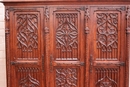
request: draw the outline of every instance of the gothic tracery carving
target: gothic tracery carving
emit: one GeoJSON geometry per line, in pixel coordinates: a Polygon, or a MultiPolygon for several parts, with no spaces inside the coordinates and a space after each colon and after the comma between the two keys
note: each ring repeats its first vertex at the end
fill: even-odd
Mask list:
{"type": "Polygon", "coordinates": [[[56,34],[57,48],[61,48],[63,52],[64,51],[72,51],[72,48],[77,48],[77,38],[78,32],[77,28],[74,23],[75,21],[76,16],[77,18],[77,14],[58,14],[56,15],[58,19],[59,18],[60,18],[59,23],[59,25],[57,29],[56,34]]]}
{"type": "Polygon", "coordinates": [[[104,77],[99,80],[98,81],[96,84],[97,85],[101,85],[96,87],[110,87],[117,86],[117,83],[113,80],[107,76],[104,77]]]}
{"type": "Polygon", "coordinates": [[[75,68],[59,68],[57,69],[56,70],[56,87],[78,87],[77,82],[78,78],[76,77],[78,76],[77,73],[77,69],[75,68]]]}
{"type": "Polygon", "coordinates": [[[17,38],[18,42],[17,45],[18,43],[18,48],[22,49],[24,51],[32,51],[33,49],[38,47],[38,19],[37,14],[18,14],[17,17],[17,38]]]}
{"type": "Polygon", "coordinates": [[[117,58],[118,52],[117,52],[118,50],[118,38],[119,40],[118,34],[119,36],[118,30],[119,26],[118,25],[118,13],[96,13],[97,21],[97,37],[96,35],[97,41],[96,39],[97,45],[98,55],[97,60],[117,60],[118,56],[117,58]]]}
{"type": "Polygon", "coordinates": [[[21,79],[19,85],[20,83],[20,87],[41,87],[39,85],[39,81],[31,76],[29,73],[27,76],[21,79]]]}
{"type": "Polygon", "coordinates": [[[96,71],[96,78],[94,78],[98,80],[96,82],[96,87],[117,87],[118,77],[118,69],[114,68],[97,68],[96,71]]]}
{"type": "Polygon", "coordinates": [[[97,13],[97,44],[98,48],[102,49],[102,51],[112,51],[113,48],[117,48],[117,40],[118,42],[117,37],[118,39],[117,35],[118,31],[117,33],[118,21],[118,14],[114,13],[97,13]]]}

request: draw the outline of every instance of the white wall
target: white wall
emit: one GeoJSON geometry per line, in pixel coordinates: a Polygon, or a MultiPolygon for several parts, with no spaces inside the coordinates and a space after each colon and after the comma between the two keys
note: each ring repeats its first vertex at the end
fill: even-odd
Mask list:
{"type": "Polygon", "coordinates": [[[5,54],[5,30],[4,17],[5,12],[4,11],[4,6],[1,2],[0,5],[0,87],[6,87],[6,67],[5,54]]]}

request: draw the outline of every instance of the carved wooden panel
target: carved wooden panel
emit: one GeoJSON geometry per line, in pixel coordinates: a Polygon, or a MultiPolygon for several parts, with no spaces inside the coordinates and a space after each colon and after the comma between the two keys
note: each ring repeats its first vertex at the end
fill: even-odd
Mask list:
{"type": "Polygon", "coordinates": [[[123,6],[102,6],[96,6],[98,7],[93,7],[92,12],[93,13],[91,17],[94,16],[92,19],[94,21],[93,32],[90,34],[93,35],[94,33],[92,44],[94,45],[90,46],[94,49],[91,51],[90,58],[90,71],[91,75],[90,78],[92,78],[92,82],[94,83],[90,83],[90,86],[95,87],[124,87],[124,83],[125,82],[121,81],[126,79],[122,77],[126,76],[125,75],[124,71],[125,61],[124,62],[125,54],[125,44],[124,46],[125,40],[124,41],[125,35],[124,37],[125,30],[124,23],[125,7],[123,6]],[[123,51],[124,49],[124,53],[123,51]]]}
{"type": "Polygon", "coordinates": [[[78,56],[78,28],[77,30],[78,26],[78,14],[76,13],[56,13],[56,20],[57,24],[56,31],[56,51],[57,55],[56,56],[56,60],[77,60],[78,56]]]}
{"type": "Polygon", "coordinates": [[[57,6],[59,7],[54,7],[54,9],[49,9],[52,10],[52,15],[50,15],[50,21],[52,21],[54,22],[50,24],[54,26],[50,28],[50,35],[51,41],[50,39],[51,45],[51,52],[52,54],[50,56],[50,77],[54,77],[49,81],[53,83],[49,86],[56,87],[84,87],[84,71],[85,59],[84,55],[85,49],[85,42],[81,41],[84,40],[85,40],[84,26],[85,24],[80,22],[83,21],[84,23],[84,20],[82,19],[86,18],[82,15],[85,15],[85,7],[81,7],[75,6],[74,7],[68,6],[63,7],[61,6],[57,6]],[[80,39],[81,38],[83,39],[80,39]]]}
{"type": "Polygon", "coordinates": [[[119,34],[118,29],[119,31],[118,23],[119,17],[118,13],[108,13],[110,12],[104,13],[104,12],[102,13],[96,13],[97,21],[97,54],[98,52],[97,56],[97,60],[117,60],[118,56],[118,38],[119,40],[118,36],[119,34]]]}
{"type": "MultiPolygon", "coordinates": [[[[128,6],[127,9],[127,16],[126,14],[127,22],[127,27],[126,31],[127,35],[127,41],[126,39],[127,43],[127,57],[126,62],[127,60],[126,65],[127,66],[129,66],[130,61],[129,63],[130,59],[130,6],[128,6]]],[[[129,83],[129,73],[128,73],[130,69],[128,68],[130,67],[126,67],[126,78],[125,76],[126,80],[126,83],[129,83]]],[[[126,84],[126,87],[129,87],[129,84],[126,84]]]]}
{"type": "Polygon", "coordinates": [[[17,45],[19,49],[22,49],[22,51],[32,51],[33,49],[37,49],[38,45],[38,14],[17,14],[17,20],[16,18],[17,22],[17,39],[18,41],[17,45]]]}
{"type": "Polygon", "coordinates": [[[10,30],[11,31],[12,45],[11,49],[14,49],[11,51],[12,55],[10,63],[13,70],[12,74],[14,78],[13,77],[14,81],[13,80],[11,84],[12,84],[11,87],[44,87],[41,80],[43,79],[44,81],[44,74],[42,73],[44,70],[43,68],[44,68],[44,50],[43,52],[44,47],[44,42],[42,45],[43,39],[41,39],[41,35],[43,35],[43,32],[41,32],[43,26],[41,24],[43,16],[40,14],[43,14],[43,8],[22,8],[18,7],[20,8],[11,8],[11,12],[10,15],[14,15],[9,19],[12,21],[12,26],[10,30]],[[39,47],[43,48],[43,49],[39,49],[41,48],[39,47]],[[43,67],[42,69],[42,65],[43,67]]]}
{"type": "Polygon", "coordinates": [[[78,82],[77,84],[78,77],[78,73],[77,75],[78,70],[75,68],[56,68],[56,79],[55,77],[56,81],[56,87],[79,87],[77,86],[78,82]]]}
{"type": "Polygon", "coordinates": [[[39,48],[41,44],[40,43],[40,28],[41,26],[39,25],[40,21],[39,16],[40,18],[40,16],[39,12],[34,12],[36,11],[32,12],[34,11],[27,13],[23,11],[23,12],[16,11],[18,12],[15,12],[15,22],[16,20],[15,25],[15,32],[17,32],[13,35],[15,35],[15,39],[14,37],[16,43],[15,43],[17,47],[16,50],[17,54],[20,54],[15,58],[36,58],[40,57],[38,56],[40,48],[39,50],[39,48]]]}
{"type": "Polygon", "coordinates": [[[96,68],[96,79],[95,77],[96,80],[95,87],[120,87],[118,86],[119,78],[119,69],[117,68],[96,68]]]}
{"type": "MultiPolygon", "coordinates": [[[[125,42],[126,37],[125,33],[126,21],[125,17],[126,15],[126,6],[108,5],[104,6],[88,5],[82,5],[89,2],[82,2],[81,5],[67,5],[67,4],[80,4],[80,2],[75,2],[73,3],[68,1],[64,3],[59,2],[33,3],[27,3],[23,8],[22,2],[18,3],[20,4],[7,3],[4,5],[9,5],[6,9],[5,13],[6,25],[6,30],[7,54],[8,87],[124,87],[129,86],[125,84],[126,80],[128,83],[128,64],[125,63],[126,59],[126,47],[129,47],[129,40],[127,42],[128,45],[126,46],[126,40],[125,42]],[[48,5],[52,3],[54,5],[48,5]]],[[[127,34],[128,32],[127,38],[129,39],[130,27],[129,21],[130,19],[130,9],[128,6],[127,23],[127,34]]],[[[129,53],[127,55],[129,58],[129,53]]]]}
{"type": "Polygon", "coordinates": [[[40,87],[40,81],[39,76],[40,78],[39,72],[40,72],[39,68],[35,67],[31,68],[33,67],[18,67],[17,70],[17,77],[16,77],[18,82],[16,83],[18,83],[18,87],[40,87]]]}

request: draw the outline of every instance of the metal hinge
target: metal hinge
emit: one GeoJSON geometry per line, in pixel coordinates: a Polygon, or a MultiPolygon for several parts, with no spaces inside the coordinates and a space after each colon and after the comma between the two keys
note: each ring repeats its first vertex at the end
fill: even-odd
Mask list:
{"type": "Polygon", "coordinates": [[[90,71],[92,74],[93,66],[93,55],[90,55],[90,71]]]}
{"type": "Polygon", "coordinates": [[[53,57],[54,56],[50,55],[50,72],[54,71],[53,70],[53,57]]]}
{"type": "Polygon", "coordinates": [[[121,62],[120,61],[119,66],[125,66],[125,62],[121,62]]]}
{"type": "Polygon", "coordinates": [[[10,65],[15,65],[17,63],[14,61],[9,62],[12,64],[10,65]]]}
{"type": "Polygon", "coordinates": [[[83,66],[86,64],[84,62],[80,62],[80,65],[83,66]]]}
{"type": "Polygon", "coordinates": [[[44,73],[44,55],[42,55],[42,70],[44,73]]]}

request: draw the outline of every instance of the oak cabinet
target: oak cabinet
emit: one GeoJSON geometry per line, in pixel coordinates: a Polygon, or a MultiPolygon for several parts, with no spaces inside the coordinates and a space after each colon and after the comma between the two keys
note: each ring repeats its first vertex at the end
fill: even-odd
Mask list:
{"type": "Polygon", "coordinates": [[[80,4],[76,4],[77,2],[73,2],[69,1],[64,3],[59,2],[55,2],[33,1],[22,1],[5,1],[5,14],[6,24],[5,28],[6,36],[6,48],[7,70],[7,81],[8,87],[128,87],[128,73],[129,55],[130,49],[129,45],[130,41],[130,28],[129,30],[130,9],[128,5],[110,4],[106,5],[105,3],[91,4],[90,5],[86,2],[80,4]]]}

